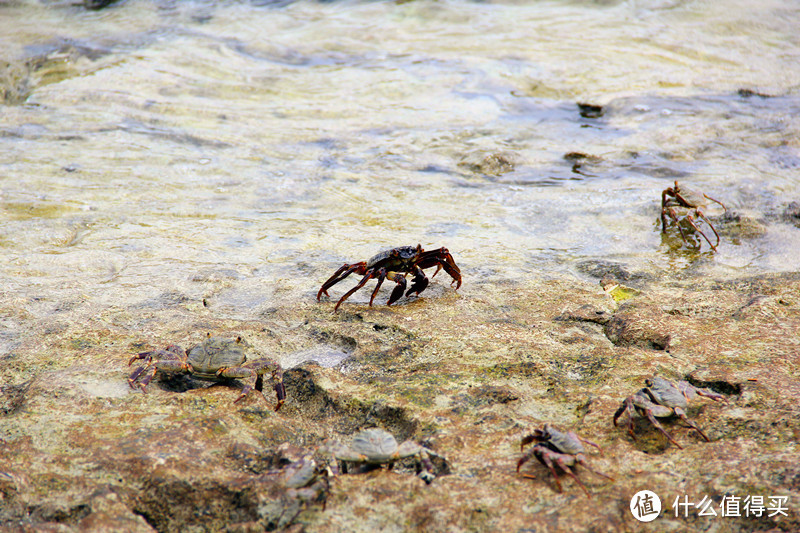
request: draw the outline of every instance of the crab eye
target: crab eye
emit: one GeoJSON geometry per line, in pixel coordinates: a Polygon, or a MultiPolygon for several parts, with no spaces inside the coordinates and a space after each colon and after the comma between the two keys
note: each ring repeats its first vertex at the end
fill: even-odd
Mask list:
{"type": "Polygon", "coordinates": [[[237,336],[236,340],[236,344],[239,344],[242,340],[241,336],[237,336]]]}
{"type": "Polygon", "coordinates": [[[649,378],[645,380],[645,382],[646,386],[650,387],[653,386],[654,382],[652,379],[649,378]]]}

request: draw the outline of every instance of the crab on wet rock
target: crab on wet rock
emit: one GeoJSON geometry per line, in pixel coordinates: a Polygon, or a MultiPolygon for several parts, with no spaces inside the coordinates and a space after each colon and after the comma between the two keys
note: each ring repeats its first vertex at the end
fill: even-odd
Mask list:
{"type": "Polygon", "coordinates": [[[662,233],[666,233],[668,218],[672,220],[678,228],[684,242],[690,244],[682,224],[684,222],[703,237],[715,252],[721,238],[704,212],[705,208],[709,206],[711,202],[717,203],[727,211],[727,207],[719,201],[703,193],[678,184],[676,179],[673,187],[669,187],[662,191],[662,208],[661,213],[662,233]],[[708,237],[697,224],[695,220],[703,220],[713,232],[716,238],[716,244],[712,244],[708,237]]]}
{"type": "MultiPolygon", "coordinates": [[[[522,466],[533,457],[549,468],[554,478],[558,491],[562,492],[561,484],[555,466],[557,465],[561,470],[574,479],[587,495],[591,497],[590,493],[574,472],[572,468],[579,464],[594,474],[614,481],[611,477],[593,469],[586,461],[584,443],[601,450],[598,445],[577,435],[573,431],[563,432],[546,424],[540,429],[536,429],[530,434],[524,437],[521,442],[521,451],[528,444],[536,442],[519,460],[517,464],[517,473],[522,466]]],[[[524,474],[523,477],[533,477],[524,474]]]]}
{"type": "Polygon", "coordinates": [[[386,304],[390,305],[402,297],[404,292],[406,296],[416,293],[418,296],[428,285],[429,281],[422,269],[437,267],[433,277],[443,268],[452,278],[457,290],[462,282],[460,271],[449,251],[443,247],[435,250],[425,251],[418,243],[417,247],[403,246],[381,251],[368,260],[352,264],[344,264],[322,285],[317,294],[318,302],[322,295],[329,296],[328,289],[346,278],[353,273],[363,276],[357,285],[344,294],[335,305],[334,312],[350,296],[365,285],[373,277],[377,282],[369,301],[370,307],[383,282],[387,279],[397,283],[386,304]],[[413,276],[411,285],[406,292],[406,277],[409,273],[413,276]]]}
{"type": "Polygon", "coordinates": [[[430,455],[439,456],[435,452],[410,440],[405,441],[399,445],[393,434],[378,428],[369,428],[361,431],[356,434],[349,445],[336,442],[326,445],[324,449],[332,458],[332,469],[335,475],[339,474],[338,461],[342,461],[342,471],[347,474],[347,463],[364,465],[367,469],[386,464],[390,470],[396,461],[411,457],[416,457],[418,461],[419,477],[429,484],[434,480],[435,476],[433,466],[430,460],[430,455]]]}
{"type": "Polygon", "coordinates": [[[158,372],[173,372],[187,374],[199,379],[209,381],[226,381],[236,379],[246,380],[240,396],[233,403],[239,402],[254,389],[266,400],[263,394],[263,376],[267,375],[277,398],[277,403],[273,410],[277,411],[285,401],[286,395],[282,377],[282,368],[277,362],[264,358],[248,360],[248,355],[253,351],[251,345],[239,336],[234,339],[228,339],[208,336],[205,340],[187,351],[176,345],[170,345],[163,349],[141,352],[130,359],[129,366],[136,361],[144,361],[127,379],[131,387],[139,387],[146,392],[146,387],[158,372]]]}
{"type": "Polygon", "coordinates": [[[681,445],[666,431],[657,418],[669,418],[675,416],[679,417],[687,426],[697,431],[706,441],[710,441],[707,435],[693,422],[688,418],[685,410],[689,402],[697,396],[703,396],[716,401],[727,401],[724,395],[712,391],[708,389],[695,387],[686,381],[675,382],[659,377],[653,377],[645,380],[646,386],[624,400],[614,415],[613,422],[616,427],[619,418],[624,414],[628,413],[628,430],[634,441],[636,437],[632,421],[637,414],[644,417],[673,444],[682,449],[681,445]]]}

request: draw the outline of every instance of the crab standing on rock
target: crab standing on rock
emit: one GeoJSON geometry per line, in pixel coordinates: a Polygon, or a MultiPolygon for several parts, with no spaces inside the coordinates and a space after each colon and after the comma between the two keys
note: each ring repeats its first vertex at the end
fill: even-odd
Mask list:
{"type": "Polygon", "coordinates": [[[727,211],[726,206],[719,201],[703,193],[684,186],[680,186],[676,180],[673,187],[669,187],[662,192],[662,208],[661,213],[662,233],[666,233],[668,216],[676,224],[684,242],[689,243],[681,225],[683,220],[703,237],[715,252],[721,238],[703,211],[711,202],[717,203],[727,211]],[[716,237],[716,245],[712,243],[703,231],[695,224],[695,218],[702,219],[711,229],[716,237]]]}
{"type": "MultiPolygon", "coordinates": [[[[546,424],[542,429],[537,429],[532,433],[524,437],[521,442],[521,451],[525,445],[536,442],[519,460],[517,464],[517,473],[523,464],[533,457],[549,468],[554,477],[558,491],[562,493],[562,488],[554,465],[558,465],[563,471],[573,478],[589,497],[591,496],[587,489],[573,471],[571,467],[579,464],[594,474],[614,481],[611,477],[595,470],[586,463],[584,443],[592,446],[600,450],[598,445],[577,435],[571,431],[564,433],[546,424]]],[[[533,477],[524,474],[523,477],[533,477]]]]}
{"type": "Polygon", "coordinates": [[[368,260],[353,264],[344,264],[322,285],[317,294],[318,302],[323,294],[329,297],[328,289],[351,274],[356,273],[363,276],[356,286],[343,295],[334,308],[334,312],[349,297],[373,278],[377,279],[377,284],[372,293],[369,303],[370,307],[385,278],[397,283],[386,305],[391,305],[402,296],[406,288],[406,274],[413,274],[412,285],[405,294],[408,296],[415,292],[418,296],[430,283],[422,270],[436,265],[437,269],[431,277],[436,275],[443,268],[453,279],[451,283],[456,283],[456,290],[461,286],[460,270],[449,251],[445,247],[425,252],[419,243],[417,247],[404,246],[382,251],[368,260]]]}
{"type": "Polygon", "coordinates": [[[218,381],[246,378],[250,380],[243,388],[241,394],[234,402],[238,402],[254,389],[263,396],[263,375],[270,374],[270,380],[275,391],[278,402],[273,410],[277,411],[285,401],[286,395],[282,379],[282,368],[277,362],[267,359],[256,359],[248,362],[247,355],[252,349],[249,343],[240,337],[229,339],[214,337],[209,335],[205,341],[187,351],[177,345],[170,345],[164,350],[160,349],[137,354],[130,359],[129,366],[138,360],[143,360],[144,364],[135,370],[128,378],[131,387],[139,386],[143,391],[158,371],[167,372],[181,372],[203,380],[218,381]]]}
{"type": "Polygon", "coordinates": [[[329,486],[326,468],[320,468],[310,453],[305,453],[282,470],[272,471],[266,475],[281,474],[281,480],[285,490],[282,500],[283,508],[278,519],[278,529],[283,529],[290,525],[305,506],[315,502],[321,502],[324,510],[326,503],[329,486]]]}
{"type": "Polygon", "coordinates": [[[707,397],[715,401],[727,401],[724,396],[708,389],[695,387],[686,381],[680,381],[676,383],[660,377],[655,377],[645,380],[646,387],[641,389],[633,395],[625,399],[614,415],[613,422],[617,427],[617,421],[624,413],[628,413],[628,431],[635,441],[636,437],[633,430],[633,419],[636,412],[644,416],[672,443],[682,449],[681,444],[680,446],[655,418],[665,418],[677,415],[690,427],[696,430],[706,441],[711,441],[696,424],[689,420],[684,409],[693,398],[698,395],[707,397]]]}
{"type": "Polygon", "coordinates": [[[347,463],[353,463],[365,465],[369,469],[386,463],[391,470],[395,461],[414,456],[418,458],[419,477],[429,484],[434,480],[435,476],[429,456],[438,454],[412,441],[406,441],[399,445],[393,435],[384,430],[377,428],[369,428],[361,431],[354,436],[350,445],[344,445],[338,442],[326,445],[324,449],[332,457],[332,468],[334,475],[338,474],[338,461],[342,461],[342,471],[347,474],[347,463]]]}

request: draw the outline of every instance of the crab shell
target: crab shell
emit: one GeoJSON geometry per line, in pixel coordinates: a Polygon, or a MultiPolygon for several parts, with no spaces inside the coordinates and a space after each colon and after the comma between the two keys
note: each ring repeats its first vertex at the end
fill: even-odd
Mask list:
{"type": "Polygon", "coordinates": [[[711,200],[703,193],[697,190],[684,186],[686,185],[679,186],[676,180],[673,192],[673,198],[667,201],[669,202],[674,202],[675,205],[680,205],[693,208],[700,207],[704,207],[710,204],[711,200]]]}
{"type": "Polygon", "coordinates": [[[544,425],[545,441],[562,453],[573,455],[581,454],[587,452],[579,439],[572,434],[559,431],[548,425],[544,425]]]}
{"type": "Polygon", "coordinates": [[[405,246],[384,250],[379,252],[369,259],[366,263],[367,268],[372,268],[382,261],[388,260],[389,264],[393,266],[406,266],[411,264],[421,252],[421,245],[415,246],[405,246]]]}
{"type": "Polygon", "coordinates": [[[332,450],[336,458],[343,461],[359,462],[370,464],[384,464],[419,453],[423,448],[411,441],[406,441],[399,446],[394,436],[384,430],[376,428],[370,428],[362,431],[355,435],[349,447],[340,445],[336,445],[332,450]]]}
{"type": "Polygon", "coordinates": [[[233,339],[227,339],[219,337],[209,337],[202,343],[189,349],[187,361],[191,367],[193,375],[199,378],[210,380],[221,380],[220,376],[216,374],[219,369],[226,368],[239,367],[247,361],[246,353],[252,348],[248,342],[240,337],[233,339]]]}
{"type": "Polygon", "coordinates": [[[686,394],[682,391],[673,383],[663,378],[657,377],[653,377],[646,380],[646,390],[659,405],[671,408],[677,407],[684,408],[688,405],[688,400],[686,394]]]}

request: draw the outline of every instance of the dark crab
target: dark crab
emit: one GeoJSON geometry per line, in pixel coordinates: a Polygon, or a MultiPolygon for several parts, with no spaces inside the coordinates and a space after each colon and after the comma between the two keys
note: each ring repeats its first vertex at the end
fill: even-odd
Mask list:
{"type": "Polygon", "coordinates": [[[282,379],[282,367],[276,362],[265,358],[248,361],[247,355],[252,349],[249,343],[240,337],[233,339],[225,339],[209,335],[204,342],[187,351],[176,345],[170,345],[166,348],[140,353],[130,358],[129,365],[141,359],[145,363],[136,369],[128,378],[131,387],[139,386],[144,391],[157,372],[181,372],[206,381],[223,381],[233,379],[247,379],[240,395],[234,402],[238,402],[254,389],[263,397],[263,375],[270,374],[270,381],[276,393],[278,403],[273,410],[277,411],[285,401],[286,394],[282,379]]]}
{"type": "MultiPolygon", "coordinates": [[[[562,432],[546,424],[542,429],[537,429],[532,433],[524,437],[521,442],[521,450],[524,450],[525,445],[536,442],[519,460],[517,464],[517,473],[522,465],[533,457],[549,468],[554,477],[555,482],[559,492],[563,491],[554,465],[558,465],[560,469],[573,478],[589,497],[591,496],[587,489],[573,471],[571,467],[579,464],[596,475],[612,480],[611,477],[595,470],[587,464],[585,456],[586,451],[583,444],[587,444],[601,450],[598,445],[571,432],[562,432]]],[[[523,477],[533,477],[527,475],[523,477]]]]}
{"type": "Polygon", "coordinates": [[[322,503],[322,509],[325,510],[329,486],[327,468],[318,464],[313,458],[313,454],[284,442],[277,451],[286,459],[291,461],[288,465],[279,470],[271,470],[266,475],[278,475],[284,491],[281,497],[283,505],[278,521],[278,529],[282,530],[290,525],[304,508],[313,503],[322,503]]]}
{"type": "Polygon", "coordinates": [[[668,218],[675,222],[683,240],[688,244],[689,242],[682,226],[683,220],[705,239],[714,251],[719,244],[720,238],[716,230],[703,211],[713,201],[727,210],[726,206],[719,201],[703,193],[678,184],[677,179],[673,187],[669,187],[662,192],[662,209],[661,213],[662,233],[666,233],[668,218]],[[716,244],[712,244],[709,238],[698,226],[694,220],[701,219],[710,227],[716,237],[716,244]]]}
{"type": "Polygon", "coordinates": [[[655,377],[645,380],[646,386],[631,396],[625,399],[620,407],[614,414],[613,422],[617,427],[617,421],[624,413],[628,413],[628,430],[632,438],[636,438],[633,428],[633,418],[636,413],[646,417],[670,442],[682,449],[681,445],[670,435],[656,419],[678,416],[691,428],[695,429],[706,441],[711,441],[700,428],[687,417],[685,410],[690,400],[694,399],[697,395],[707,397],[715,401],[727,401],[724,396],[708,389],[695,387],[686,381],[680,381],[676,383],[660,377],[655,377]]]}
{"type": "Polygon", "coordinates": [[[354,436],[349,446],[336,442],[325,446],[325,451],[331,456],[334,473],[338,475],[338,461],[342,462],[344,472],[347,473],[347,462],[369,466],[376,466],[386,464],[390,470],[395,461],[414,456],[419,460],[419,477],[429,484],[434,480],[435,476],[429,455],[438,455],[431,450],[409,440],[398,444],[394,436],[383,429],[375,428],[369,428],[361,431],[354,436]]]}
{"type": "Polygon", "coordinates": [[[443,268],[452,278],[457,290],[461,284],[460,270],[449,251],[444,247],[426,252],[418,243],[417,247],[409,246],[398,247],[382,251],[366,261],[341,266],[320,288],[317,295],[318,302],[322,295],[329,296],[327,290],[353,273],[363,276],[357,285],[344,294],[337,302],[334,311],[349,297],[374,277],[378,282],[372,293],[369,303],[370,307],[385,278],[397,283],[386,304],[390,305],[399,299],[404,293],[408,296],[414,293],[418,295],[428,286],[429,281],[422,269],[437,266],[432,278],[443,268]],[[411,287],[406,291],[406,274],[413,274],[411,287]]]}

